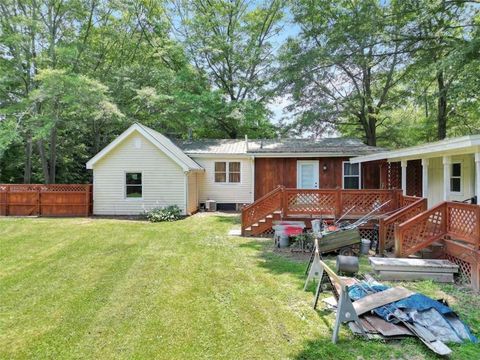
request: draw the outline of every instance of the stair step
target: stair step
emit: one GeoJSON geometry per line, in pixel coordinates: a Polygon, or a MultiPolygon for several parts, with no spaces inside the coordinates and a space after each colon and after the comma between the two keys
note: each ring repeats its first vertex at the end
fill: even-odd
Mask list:
{"type": "Polygon", "coordinates": [[[260,218],[259,223],[266,223],[266,219],[261,219],[260,218]]]}
{"type": "Polygon", "coordinates": [[[266,218],[271,219],[273,218],[273,215],[267,215],[266,218]]]}

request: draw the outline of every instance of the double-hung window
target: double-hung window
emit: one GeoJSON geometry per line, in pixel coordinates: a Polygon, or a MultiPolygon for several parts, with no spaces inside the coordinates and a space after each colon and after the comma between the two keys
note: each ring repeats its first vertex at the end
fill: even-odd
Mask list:
{"type": "Polygon", "coordinates": [[[237,161],[222,161],[218,162],[215,162],[214,167],[215,172],[214,177],[216,183],[240,183],[241,179],[241,163],[237,161]]]}
{"type": "Polygon", "coordinates": [[[357,162],[357,164],[352,164],[349,162],[343,162],[343,188],[346,189],[360,189],[360,166],[357,162]]]}
{"type": "Polygon", "coordinates": [[[126,198],[134,198],[141,199],[143,196],[142,172],[127,172],[125,175],[125,194],[126,198]]]}
{"type": "Polygon", "coordinates": [[[451,168],[450,187],[450,192],[455,193],[461,193],[462,191],[462,163],[458,162],[451,164],[451,168]]]}

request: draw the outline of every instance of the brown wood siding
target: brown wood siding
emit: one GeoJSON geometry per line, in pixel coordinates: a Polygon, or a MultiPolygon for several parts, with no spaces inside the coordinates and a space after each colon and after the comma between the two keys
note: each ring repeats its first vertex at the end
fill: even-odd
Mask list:
{"type": "MultiPolygon", "coordinates": [[[[342,162],[349,159],[345,157],[343,158],[255,158],[255,199],[259,198],[276,188],[277,186],[282,185],[288,188],[297,188],[297,160],[319,160],[319,176],[321,189],[333,189],[342,187],[342,162]],[[327,169],[323,170],[325,164],[327,169]]],[[[362,165],[362,188],[369,189],[377,189],[382,188],[381,179],[381,168],[382,162],[371,162],[362,165]]]]}
{"type": "MultiPolygon", "coordinates": [[[[319,176],[321,189],[333,189],[342,187],[342,161],[348,161],[348,158],[255,158],[255,199],[259,198],[276,188],[277,186],[282,185],[288,188],[297,188],[297,160],[319,160],[319,176]],[[327,169],[323,170],[325,164],[327,169]]],[[[368,189],[376,189],[380,188],[380,162],[375,162],[362,167],[362,187],[368,189]]]]}

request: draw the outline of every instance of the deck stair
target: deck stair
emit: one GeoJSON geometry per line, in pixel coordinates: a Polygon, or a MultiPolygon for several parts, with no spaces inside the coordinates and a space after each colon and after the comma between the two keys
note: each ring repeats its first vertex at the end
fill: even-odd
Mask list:
{"type": "MultiPolygon", "coordinates": [[[[346,220],[356,220],[370,213],[381,204],[385,205],[375,214],[378,218],[391,215],[397,211],[418,202],[421,198],[403,196],[400,190],[391,190],[385,189],[375,190],[369,189],[355,190],[333,189],[291,189],[280,186],[242,209],[242,235],[247,236],[258,236],[272,230],[273,221],[298,220],[305,221],[308,227],[311,220],[316,218],[329,219],[338,219],[347,212],[346,220]]],[[[412,215],[412,210],[407,213],[412,215]]]]}
{"type": "Polygon", "coordinates": [[[480,291],[480,206],[456,202],[443,202],[395,226],[394,230],[395,248],[395,256],[405,258],[414,256],[425,259],[429,257],[447,259],[459,266],[459,274],[462,281],[472,286],[474,290],[480,291]]]}

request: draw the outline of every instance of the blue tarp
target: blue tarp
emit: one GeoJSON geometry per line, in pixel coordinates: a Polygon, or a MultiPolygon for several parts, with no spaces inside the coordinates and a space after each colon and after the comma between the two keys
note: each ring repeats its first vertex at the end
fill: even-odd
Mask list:
{"type": "MultiPolygon", "coordinates": [[[[408,316],[408,321],[414,323],[414,318],[408,314],[411,314],[417,312],[421,313],[433,309],[443,316],[447,322],[452,316],[456,316],[452,309],[438,301],[421,294],[416,293],[406,298],[373,310],[374,313],[387,321],[398,321],[396,317],[393,315],[396,310],[404,310],[408,316]]],[[[350,299],[354,300],[354,301],[362,298],[369,294],[383,291],[388,289],[390,287],[383,285],[374,285],[363,282],[361,283],[350,286],[348,292],[350,299]]],[[[471,341],[477,342],[477,340],[468,327],[464,324],[466,332],[471,341]]]]}

